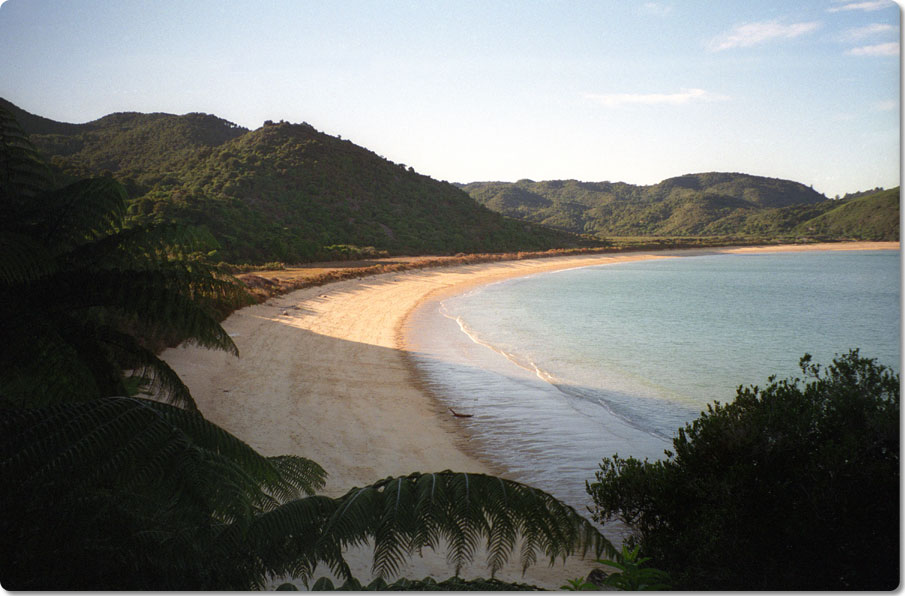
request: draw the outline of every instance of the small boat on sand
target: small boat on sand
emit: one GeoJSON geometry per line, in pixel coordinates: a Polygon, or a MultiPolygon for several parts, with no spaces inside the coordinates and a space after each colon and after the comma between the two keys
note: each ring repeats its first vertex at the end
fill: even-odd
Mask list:
{"type": "Polygon", "coordinates": [[[467,418],[469,418],[473,416],[473,414],[466,414],[458,413],[451,408],[448,408],[451,413],[456,417],[467,418]]]}

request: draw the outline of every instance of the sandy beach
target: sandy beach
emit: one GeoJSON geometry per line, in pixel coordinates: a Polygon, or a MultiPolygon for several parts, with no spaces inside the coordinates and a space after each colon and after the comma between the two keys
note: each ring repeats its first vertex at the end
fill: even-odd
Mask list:
{"type": "MultiPolygon", "coordinates": [[[[508,278],[557,270],[635,260],[670,258],[704,254],[816,250],[899,249],[899,243],[856,243],[703,249],[587,255],[489,263],[389,273],[299,290],[235,312],[222,323],[239,348],[240,357],[189,346],[167,349],[162,356],[188,385],[204,416],[267,455],[290,454],[305,456],[322,465],[330,473],[325,492],[334,496],[391,475],[445,470],[506,474],[473,457],[455,420],[421,385],[407,355],[406,322],[411,312],[425,301],[508,278]]],[[[589,569],[588,562],[576,561],[564,568],[538,565],[523,578],[517,570],[501,574],[500,578],[532,582],[554,588],[589,569]]],[[[439,561],[418,561],[402,573],[416,578],[432,573],[440,579],[453,574],[439,561]]],[[[488,575],[478,563],[466,575],[488,575]]],[[[364,570],[368,568],[363,554],[358,554],[364,570]]]]}

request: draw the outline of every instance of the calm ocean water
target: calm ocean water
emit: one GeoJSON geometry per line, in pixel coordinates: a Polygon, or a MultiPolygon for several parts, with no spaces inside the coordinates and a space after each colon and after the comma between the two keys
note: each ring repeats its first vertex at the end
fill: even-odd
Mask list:
{"type": "Polygon", "coordinates": [[[547,490],[583,511],[588,502],[583,483],[592,478],[602,457],[613,455],[660,458],[678,428],[694,418],[712,401],[731,402],[739,385],[764,385],[771,374],[782,378],[799,374],[798,359],[807,351],[819,363],[829,363],[835,354],[857,347],[863,354],[900,370],[900,254],[896,251],[851,251],[699,256],[597,266],[509,280],[423,307],[412,316],[410,333],[418,369],[445,405],[474,416],[463,420],[475,449],[516,478],[547,490]]]}

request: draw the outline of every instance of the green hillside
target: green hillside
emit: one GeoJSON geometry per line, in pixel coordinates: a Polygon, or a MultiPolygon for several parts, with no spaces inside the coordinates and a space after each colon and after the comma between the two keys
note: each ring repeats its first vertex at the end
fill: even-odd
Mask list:
{"type": "Polygon", "coordinates": [[[0,107],[12,113],[53,167],[61,184],[76,178],[111,174],[127,186],[131,216],[139,220],[167,220],[206,226],[222,244],[215,258],[237,263],[296,262],[373,254],[444,254],[533,250],[592,245],[612,237],[728,237],[757,239],[899,239],[898,192],[858,193],[834,201],[797,182],[735,173],[688,174],[643,187],[626,183],[563,181],[476,182],[462,186],[436,181],[345,140],[322,133],[307,124],[269,123],[254,132],[209,114],[115,113],[85,124],[62,123],[31,114],[0,98],[0,107]]]}
{"type": "Polygon", "coordinates": [[[700,173],[671,178],[654,185],[642,186],[623,183],[564,181],[474,182],[461,187],[478,202],[502,214],[568,231],[599,236],[694,236],[819,237],[829,239],[898,239],[898,200],[877,201],[872,195],[832,200],[797,182],[735,173],[700,173]],[[838,217],[830,217],[837,209],[863,199],[867,202],[862,207],[844,210],[846,224],[838,223],[838,217]],[[831,219],[817,220],[825,215],[831,219]]]}
{"type": "Polygon", "coordinates": [[[548,249],[598,244],[565,232],[508,219],[480,205],[455,186],[422,175],[347,141],[317,131],[308,124],[268,123],[253,132],[209,114],[188,115],[116,113],[85,124],[59,123],[26,113],[5,101],[1,105],[12,112],[40,151],[49,159],[61,182],[73,178],[110,174],[127,185],[131,215],[138,220],[167,220],[207,226],[222,245],[215,258],[233,262],[302,261],[356,254],[356,247],[368,247],[391,254],[444,254],[548,249]]]}
{"type": "Polygon", "coordinates": [[[872,240],[897,240],[899,236],[900,187],[884,190],[846,200],[832,209],[799,225],[797,229],[802,233],[872,240]]]}

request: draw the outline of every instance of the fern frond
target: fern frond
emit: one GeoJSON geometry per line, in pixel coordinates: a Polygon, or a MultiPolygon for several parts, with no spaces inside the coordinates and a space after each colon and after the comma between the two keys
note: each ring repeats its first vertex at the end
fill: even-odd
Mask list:
{"type": "Polygon", "coordinates": [[[78,181],[59,189],[42,194],[40,207],[36,205],[40,215],[35,236],[47,246],[54,247],[59,253],[63,253],[85,243],[113,234],[119,230],[125,211],[126,192],[122,185],[110,178],[93,178],[78,181]]]}
{"type": "Polygon", "coordinates": [[[237,355],[237,350],[232,340],[219,324],[213,307],[221,297],[226,304],[238,302],[247,295],[238,282],[226,280],[194,279],[183,271],[174,268],[151,271],[94,271],[89,274],[73,271],[58,274],[31,289],[34,294],[53,291],[59,294],[59,301],[47,307],[52,310],[67,311],[102,308],[133,321],[147,335],[163,337],[177,333],[204,347],[222,349],[237,355]]]}
{"type": "Polygon", "coordinates": [[[277,469],[281,477],[287,480],[289,490],[281,490],[275,487],[273,489],[275,496],[282,500],[287,500],[301,493],[308,495],[313,495],[325,486],[327,473],[322,467],[311,460],[296,456],[284,456],[272,456],[267,458],[272,465],[277,469]]]}
{"type": "Polygon", "coordinates": [[[218,243],[207,229],[198,227],[172,223],[156,223],[139,226],[127,225],[113,234],[101,238],[96,242],[72,252],[73,263],[94,263],[101,266],[111,262],[122,268],[142,268],[140,264],[149,262],[155,267],[160,259],[165,260],[174,257],[182,258],[195,252],[210,250],[218,247],[218,243]]]}
{"type": "Polygon", "coordinates": [[[40,160],[9,112],[0,109],[0,310],[0,326],[15,347],[0,348],[0,389],[5,400],[42,406],[64,398],[82,399],[126,393],[121,368],[135,368],[150,373],[155,387],[162,389],[162,397],[191,406],[189,391],[166,365],[147,351],[187,340],[205,347],[238,353],[235,344],[218,323],[224,312],[252,302],[243,285],[217,267],[199,260],[195,252],[216,244],[207,230],[169,225],[125,226],[125,190],[117,181],[105,178],[82,180],[54,190],[45,190],[48,180],[32,185],[28,181],[40,160]],[[94,331],[105,330],[104,338],[95,336],[94,331]],[[133,335],[138,341],[128,341],[125,335],[133,335]]]}
{"type": "Polygon", "coordinates": [[[573,554],[616,552],[591,522],[547,493],[520,483],[480,474],[463,474],[446,471],[434,474],[420,474],[386,479],[367,487],[354,489],[341,498],[323,533],[344,545],[363,544],[368,537],[373,538],[375,547],[373,570],[379,576],[388,576],[396,572],[406,556],[424,546],[448,545],[450,562],[458,573],[462,566],[472,561],[482,544],[488,549],[488,564],[492,572],[499,571],[521,539],[523,567],[533,563],[540,549],[550,561],[573,554]]]}
{"type": "MultiPolygon", "coordinates": [[[[47,188],[51,178],[49,169],[36,151],[26,135],[10,112],[0,106],[0,215],[7,216],[47,188]]],[[[3,223],[11,223],[8,219],[3,223]]]]}
{"type": "MultiPolygon", "coordinates": [[[[90,322],[83,325],[86,331],[85,335],[93,344],[99,344],[106,348],[100,361],[112,363],[117,380],[121,384],[121,369],[130,369],[132,376],[146,379],[145,392],[159,400],[191,410],[198,410],[188,388],[172,368],[152,351],[143,346],[132,336],[107,325],[96,325],[90,322]]],[[[91,348],[86,346],[83,354],[91,348]]],[[[73,344],[79,340],[72,339],[73,344]]]]}
{"type": "MultiPolygon", "coordinates": [[[[268,573],[312,572],[318,561],[328,562],[336,571],[349,572],[336,542],[320,541],[320,532],[337,503],[325,496],[283,501],[322,486],[325,472],[311,461],[288,456],[267,459],[238,439],[203,419],[200,415],[154,401],[132,398],[104,398],[81,402],[70,402],[47,408],[0,408],[0,511],[0,541],[4,579],[12,575],[11,566],[56,570],[43,585],[72,586],[52,583],[55,577],[79,578],[83,572],[55,568],[53,564],[34,560],[38,553],[48,557],[60,532],[79,547],[78,556],[86,556],[84,577],[95,574],[92,587],[156,586],[173,589],[261,586],[268,573]],[[172,578],[174,585],[160,583],[163,578],[172,578]]],[[[76,556],[64,545],[69,557],[76,556]]]]}
{"type": "MultiPolygon", "coordinates": [[[[88,316],[90,310],[107,312],[107,321],[112,323],[111,314],[120,317],[122,324],[152,342],[158,338],[174,340],[186,338],[204,347],[222,349],[237,355],[235,344],[218,322],[215,306],[235,306],[249,298],[245,289],[235,279],[211,280],[203,279],[193,280],[183,272],[175,269],[170,271],[65,271],[21,287],[9,288],[10,297],[21,311],[40,310],[47,314],[62,313],[68,316],[88,316]]],[[[9,316],[14,320],[19,314],[12,312],[9,316]]]]}
{"type": "Polygon", "coordinates": [[[351,571],[343,557],[340,544],[332,540],[323,540],[322,535],[326,520],[335,512],[337,503],[334,499],[322,496],[310,496],[285,503],[270,511],[256,516],[242,538],[245,543],[251,545],[262,561],[267,561],[263,571],[272,575],[288,574],[308,581],[319,563],[326,563],[334,573],[341,577],[351,577],[351,571]]]}
{"type": "Polygon", "coordinates": [[[62,474],[67,475],[67,482],[89,485],[103,481],[128,486],[157,486],[165,476],[154,475],[161,472],[170,477],[166,489],[181,494],[174,486],[178,486],[209,504],[212,510],[235,515],[231,502],[237,494],[254,509],[271,509],[279,499],[273,496],[298,496],[301,491],[310,492],[323,481],[325,473],[320,466],[308,460],[286,456],[275,462],[257,453],[242,441],[195,413],[150,400],[114,397],[44,408],[0,410],[0,431],[3,435],[0,468],[5,478],[15,478],[21,486],[51,485],[62,474]]]}
{"type": "Polygon", "coordinates": [[[0,286],[12,286],[32,281],[51,274],[58,270],[58,266],[53,257],[42,244],[25,234],[9,231],[0,231],[0,286]]]}
{"type": "Polygon", "coordinates": [[[60,399],[84,400],[94,398],[102,393],[98,379],[83,360],[83,355],[66,340],[66,329],[73,323],[65,318],[54,318],[25,306],[20,308],[14,300],[19,299],[27,302],[28,296],[8,297],[0,303],[0,323],[4,330],[4,341],[0,343],[0,400],[21,407],[28,405],[38,407],[58,403],[60,399]]]}

